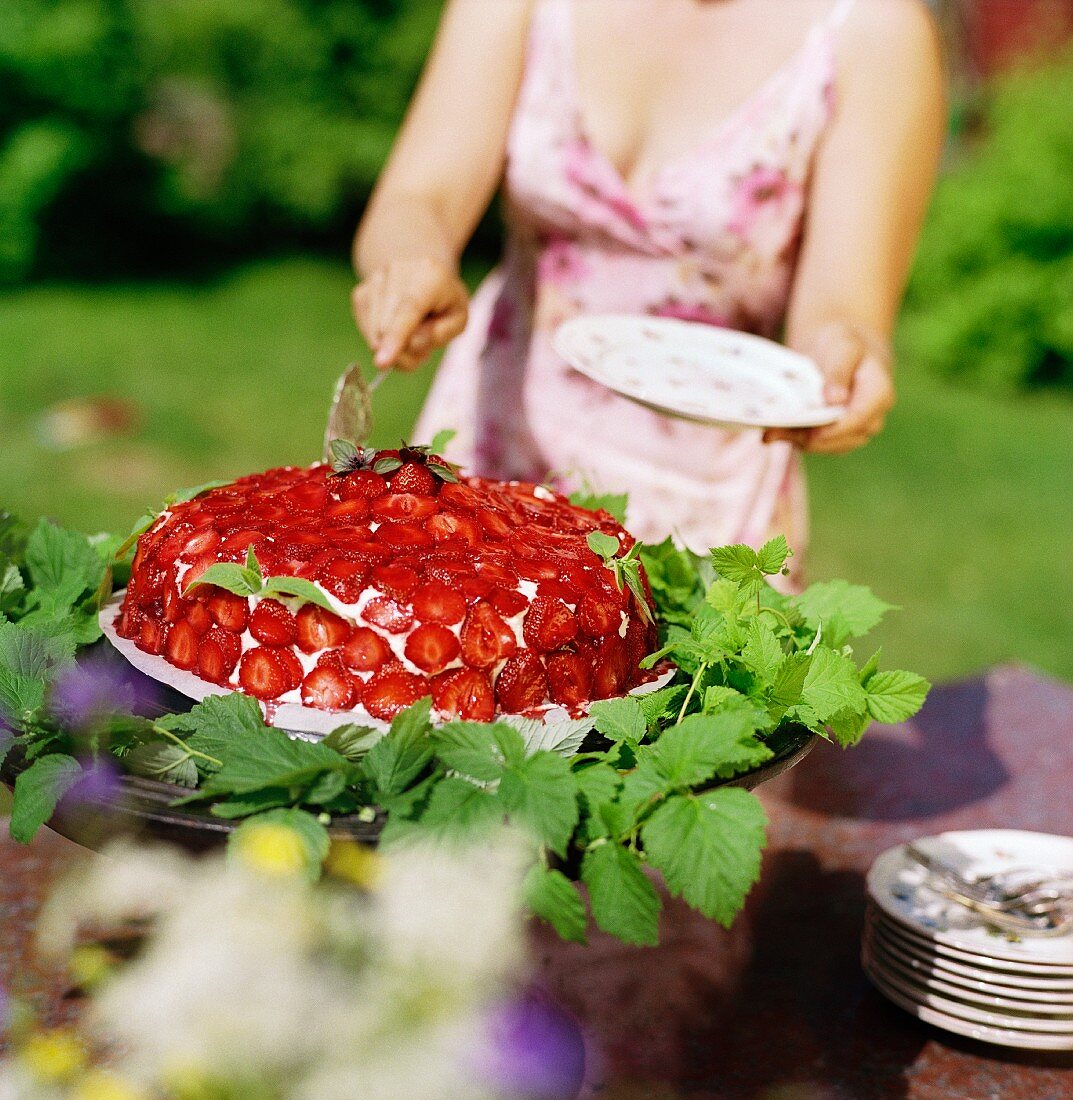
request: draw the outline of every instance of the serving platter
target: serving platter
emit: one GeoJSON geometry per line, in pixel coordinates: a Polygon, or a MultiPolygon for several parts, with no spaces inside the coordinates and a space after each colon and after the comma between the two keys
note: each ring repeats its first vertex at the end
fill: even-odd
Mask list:
{"type": "Polygon", "coordinates": [[[667,416],[713,426],[761,428],[806,428],[827,425],[839,419],[845,410],[825,403],[823,375],[812,360],[768,339],[710,325],[668,318],[621,315],[593,315],[570,320],[557,329],[552,339],[556,351],[577,371],[630,400],[667,416]]]}

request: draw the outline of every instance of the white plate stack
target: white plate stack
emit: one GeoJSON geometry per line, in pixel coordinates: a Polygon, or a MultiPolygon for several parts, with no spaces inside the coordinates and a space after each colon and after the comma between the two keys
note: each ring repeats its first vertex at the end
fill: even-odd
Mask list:
{"type": "MultiPolygon", "coordinates": [[[[986,1042],[1026,1049],[1073,1050],[1073,933],[1053,938],[1013,938],[991,930],[969,910],[928,887],[929,874],[899,845],[878,857],[867,877],[869,899],[862,953],[863,968],[874,985],[893,1002],[929,1024],[986,1042]]],[[[1073,875],[1073,838],[1010,830],[981,830],[945,833],[913,842],[929,856],[969,878],[1027,867],[1067,877],[1073,875]]]]}

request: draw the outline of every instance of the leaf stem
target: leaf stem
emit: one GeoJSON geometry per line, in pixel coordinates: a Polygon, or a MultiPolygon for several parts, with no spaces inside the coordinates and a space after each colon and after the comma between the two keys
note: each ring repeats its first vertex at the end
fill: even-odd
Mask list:
{"type": "Polygon", "coordinates": [[[681,722],[685,716],[686,712],[699,684],[700,680],[710,667],[709,662],[703,662],[699,667],[697,672],[694,676],[677,718],[676,724],[681,722]]]}
{"type": "Polygon", "coordinates": [[[184,740],[165,728],[155,724],[152,727],[153,731],[176,744],[187,752],[190,757],[196,757],[206,761],[219,767],[223,767],[223,762],[207,754],[191,748],[184,740]]]}

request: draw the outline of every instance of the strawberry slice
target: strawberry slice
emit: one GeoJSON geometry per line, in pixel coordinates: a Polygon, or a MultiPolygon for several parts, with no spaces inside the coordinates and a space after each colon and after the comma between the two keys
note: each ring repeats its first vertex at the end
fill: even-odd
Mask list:
{"type": "Polygon", "coordinates": [[[433,680],[433,699],[436,709],[444,714],[470,721],[491,722],[495,715],[495,704],[492,687],[487,674],[471,669],[456,669],[442,674],[433,680]]]}
{"type": "Polygon", "coordinates": [[[517,574],[504,564],[498,564],[487,556],[477,564],[477,571],[480,578],[496,586],[514,588],[517,583],[517,574]]]}
{"type": "Polygon", "coordinates": [[[603,591],[585,593],[578,606],[578,621],[583,632],[591,637],[600,638],[612,633],[617,633],[621,622],[621,609],[617,601],[603,591]]]}
{"type": "Polygon", "coordinates": [[[601,642],[597,651],[593,680],[594,694],[596,698],[607,698],[621,694],[627,684],[629,676],[629,659],[625,640],[616,633],[610,635],[601,642]]]}
{"type": "Polygon", "coordinates": [[[460,590],[467,602],[472,603],[485,599],[491,595],[494,590],[492,583],[480,577],[472,576],[461,581],[460,590]]]}
{"type": "Polygon", "coordinates": [[[258,602],[250,619],[249,629],[251,634],[257,641],[269,646],[282,646],[294,644],[297,638],[297,626],[295,617],[284,605],[274,600],[266,599],[258,602]]]}
{"type": "Polygon", "coordinates": [[[297,644],[305,653],[311,653],[340,646],[347,640],[351,630],[350,625],[338,615],[315,604],[307,603],[300,608],[296,616],[297,644]]]}
{"type": "Polygon", "coordinates": [[[240,658],[241,646],[238,636],[214,625],[198,646],[198,672],[202,678],[216,684],[224,684],[228,682],[240,658]]]}
{"type": "Polygon", "coordinates": [[[404,493],[431,496],[435,495],[441,483],[425,466],[414,462],[407,462],[397,471],[391,479],[391,489],[393,493],[404,493]]]}
{"type": "Polygon", "coordinates": [[[528,598],[520,591],[497,588],[489,595],[489,600],[498,612],[506,618],[511,618],[525,611],[529,604],[528,598]]]}
{"type": "Polygon", "coordinates": [[[487,534],[493,538],[505,541],[512,535],[514,528],[509,521],[493,509],[483,507],[478,509],[477,518],[480,525],[487,534]]]}
{"type": "Polygon", "coordinates": [[[561,600],[567,604],[577,604],[579,596],[576,590],[570,585],[558,580],[545,580],[538,583],[537,591],[538,595],[561,600]]]}
{"type": "Polygon", "coordinates": [[[370,502],[388,492],[388,487],[384,478],[368,470],[359,470],[348,474],[328,479],[328,494],[330,498],[337,500],[363,499],[370,502]]]}
{"type": "Polygon", "coordinates": [[[466,600],[460,593],[439,580],[431,580],[413,592],[411,599],[414,615],[420,622],[452,625],[462,622],[466,613],[466,600]]]}
{"type": "Polygon", "coordinates": [[[176,622],[183,618],[192,605],[189,601],[183,599],[180,595],[177,587],[169,586],[165,587],[163,598],[163,618],[170,623],[176,622]]]}
{"type": "MultiPolygon", "coordinates": [[[[240,685],[246,693],[263,700],[275,699],[291,689],[293,685],[293,669],[282,655],[287,654],[297,662],[292,650],[284,648],[255,647],[245,652],[241,658],[238,677],[240,685]]],[[[301,668],[299,663],[299,681],[301,668]]]]}
{"type": "Polygon", "coordinates": [[[370,600],[363,609],[362,616],[366,621],[391,633],[404,633],[413,625],[413,612],[410,607],[386,595],[370,600]]]}
{"type": "Polygon", "coordinates": [[[418,626],[408,637],[405,646],[406,657],[417,667],[430,674],[439,673],[458,656],[460,649],[459,640],[451,630],[440,624],[432,623],[418,626]]]}
{"type": "Polygon", "coordinates": [[[441,487],[438,499],[441,507],[468,512],[474,512],[485,503],[485,496],[469,485],[461,483],[446,483],[441,487]]]}
{"type": "Polygon", "coordinates": [[[305,678],[301,685],[301,695],[303,704],[325,710],[338,711],[349,710],[355,703],[355,689],[350,677],[343,672],[326,664],[319,664],[305,678]]]}
{"type": "Polygon", "coordinates": [[[193,670],[198,664],[198,636],[191,626],[185,621],[181,621],[170,626],[167,631],[164,653],[169,662],[180,669],[193,670]]]}
{"type": "Polygon", "coordinates": [[[532,602],[523,622],[523,636],[530,647],[540,652],[551,652],[564,646],[576,637],[578,630],[577,616],[560,600],[538,595],[532,602]]]}
{"type": "Polygon", "coordinates": [[[437,501],[429,496],[406,492],[391,492],[374,500],[372,504],[372,515],[380,521],[418,521],[426,519],[435,514],[440,509],[437,501]]]}
{"type": "Polygon", "coordinates": [[[559,576],[559,571],[555,564],[548,561],[519,559],[515,566],[518,577],[536,582],[557,580],[559,576]]]}
{"type": "Polygon", "coordinates": [[[205,606],[213,621],[227,630],[240,633],[246,629],[249,617],[249,606],[247,598],[222,589],[214,589],[205,606]]]}
{"type": "Polygon", "coordinates": [[[195,557],[207,551],[213,550],[221,541],[217,531],[210,527],[198,531],[183,545],[182,556],[189,558],[195,557]]]}
{"type": "Polygon", "coordinates": [[[489,602],[479,601],[470,610],[461,630],[461,645],[462,659],[473,669],[488,669],[514,653],[517,647],[515,635],[489,602]]]}
{"type": "Polygon", "coordinates": [[[533,708],[545,702],[548,696],[548,682],[544,667],[538,655],[531,650],[522,649],[507,659],[495,682],[495,695],[501,709],[508,713],[520,713],[533,708]]]}
{"type": "Polygon", "coordinates": [[[205,635],[214,623],[205,603],[198,601],[191,603],[187,611],[186,620],[198,635],[205,635]]]}
{"type": "Polygon", "coordinates": [[[392,548],[405,551],[428,546],[432,544],[432,538],[423,528],[413,523],[390,521],[384,521],[372,535],[375,540],[392,548]]]}
{"type": "Polygon", "coordinates": [[[342,658],[347,667],[358,671],[367,672],[376,671],[391,658],[392,652],[386,641],[373,630],[367,627],[357,626],[342,648],[342,658]]]}
{"type": "Polygon", "coordinates": [[[147,616],[142,616],[138,628],[136,643],[137,647],[147,653],[158,655],[164,651],[165,641],[165,631],[164,624],[154,618],[147,616]]]}
{"type": "Polygon", "coordinates": [[[324,513],[326,517],[330,517],[337,521],[339,520],[358,521],[369,515],[370,509],[368,498],[362,497],[353,497],[348,499],[332,502],[327,505],[324,513]]]}
{"type": "Polygon", "coordinates": [[[549,656],[546,663],[551,698],[557,703],[569,706],[577,706],[591,699],[593,675],[591,662],[582,654],[563,651],[549,656]]]}
{"type": "Polygon", "coordinates": [[[399,712],[415,703],[420,699],[431,694],[431,684],[425,677],[411,674],[396,663],[384,667],[367,682],[362,693],[362,701],[365,708],[373,717],[387,721],[392,720],[399,712]]]}
{"type": "Polygon", "coordinates": [[[481,541],[481,532],[476,522],[469,517],[452,512],[442,512],[431,517],[426,525],[426,529],[436,542],[459,541],[468,545],[475,545],[481,541]]]}
{"type": "Polygon", "coordinates": [[[372,571],[370,580],[373,584],[387,594],[399,598],[403,598],[409,595],[417,586],[420,580],[418,573],[412,569],[398,564],[387,564],[375,567],[372,571]]]}

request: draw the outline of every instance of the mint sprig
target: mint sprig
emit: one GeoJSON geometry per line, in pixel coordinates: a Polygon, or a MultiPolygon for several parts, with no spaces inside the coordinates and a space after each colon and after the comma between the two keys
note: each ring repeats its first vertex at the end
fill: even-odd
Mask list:
{"type": "Polygon", "coordinates": [[[182,595],[186,596],[196,587],[202,585],[213,585],[244,597],[274,598],[293,597],[329,610],[333,610],[330,600],[316,585],[304,578],[281,575],[265,577],[252,547],[248,551],[245,566],[224,562],[211,565],[195,580],[185,587],[182,595]]]}
{"type": "Polygon", "coordinates": [[[654,619],[641,575],[640,544],[635,542],[629,551],[620,557],[621,541],[615,536],[599,531],[592,531],[587,538],[588,547],[601,558],[605,564],[613,573],[617,587],[622,592],[624,584],[635,597],[642,616],[647,623],[654,623],[654,619]]]}

